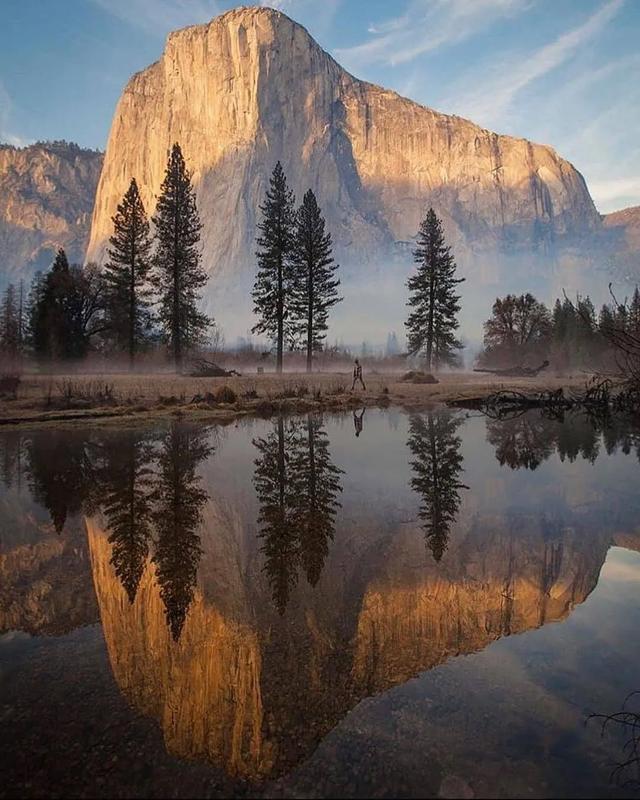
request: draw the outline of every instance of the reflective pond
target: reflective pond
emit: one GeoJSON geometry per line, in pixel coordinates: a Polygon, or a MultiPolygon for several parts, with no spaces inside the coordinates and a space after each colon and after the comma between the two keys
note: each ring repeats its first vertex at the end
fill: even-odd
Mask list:
{"type": "MultiPolygon", "coordinates": [[[[638,763],[627,747],[634,731],[616,718],[606,728],[590,714],[616,714],[640,683],[640,424],[624,419],[602,424],[576,414],[550,420],[533,411],[504,422],[440,409],[418,413],[369,409],[341,415],[246,419],[225,427],[174,420],[143,427],[68,427],[0,431],[0,687],[2,771],[0,797],[170,797],[215,796],[318,797],[637,797],[638,763]]],[[[640,712],[633,695],[626,707],[640,712]]]]}

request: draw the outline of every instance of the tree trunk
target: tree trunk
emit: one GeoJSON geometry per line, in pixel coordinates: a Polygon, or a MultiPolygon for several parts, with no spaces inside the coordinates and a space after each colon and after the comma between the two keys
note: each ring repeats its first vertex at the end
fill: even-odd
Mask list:
{"type": "Polygon", "coordinates": [[[307,373],[312,372],[313,342],[313,291],[314,293],[312,270],[311,266],[309,266],[308,289],[308,306],[307,329],[307,354],[306,369],[307,373]]]}
{"type": "Polygon", "coordinates": [[[177,207],[175,211],[174,234],[174,255],[173,272],[173,302],[171,330],[173,348],[174,364],[176,373],[180,372],[182,367],[182,360],[181,333],[179,323],[179,304],[180,300],[179,289],[179,272],[178,249],[178,222],[179,210],[177,207]]]}
{"type": "Polygon", "coordinates": [[[284,321],[283,317],[284,313],[283,282],[283,266],[281,261],[278,268],[278,295],[277,318],[277,344],[276,367],[277,373],[282,373],[283,369],[283,350],[284,328],[284,321]]]}
{"type": "Polygon", "coordinates": [[[435,295],[435,288],[433,274],[430,278],[429,299],[429,312],[427,334],[427,371],[431,373],[432,365],[432,358],[434,338],[434,317],[435,295]]]}
{"type": "MultiPolygon", "coordinates": [[[[133,372],[134,366],[135,344],[135,254],[135,246],[132,245],[130,272],[130,307],[129,311],[130,315],[129,320],[129,369],[133,372]]],[[[132,239],[135,239],[135,225],[132,234],[132,239]]]]}

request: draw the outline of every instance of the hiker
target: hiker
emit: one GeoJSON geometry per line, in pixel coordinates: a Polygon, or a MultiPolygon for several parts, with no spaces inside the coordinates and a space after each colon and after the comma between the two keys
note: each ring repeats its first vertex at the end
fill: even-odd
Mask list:
{"type": "Polygon", "coordinates": [[[353,418],[355,430],[355,436],[358,437],[363,430],[363,419],[365,412],[366,408],[363,408],[359,415],[354,409],[353,414],[353,418]]]}
{"type": "Polygon", "coordinates": [[[358,380],[362,387],[362,389],[366,391],[366,387],[363,380],[362,375],[362,367],[360,363],[358,357],[355,360],[353,375],[352,391],[353,391],[358,380]]]}

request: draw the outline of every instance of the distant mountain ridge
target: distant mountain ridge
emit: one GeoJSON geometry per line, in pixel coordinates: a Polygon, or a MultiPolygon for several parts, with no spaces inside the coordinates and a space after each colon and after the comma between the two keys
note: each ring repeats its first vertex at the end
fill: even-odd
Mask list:
{"type": "Polygon", "coordinates": [[[0,282],[30,278],[36,270],[48,267],[57,248],[63,246],[72,260],[83,260],[86,250],[96,187],[102,166],[103,154],[98,151],[84,149],[73,143],[58,141],[54,142],[40,142],[20,148],[0,143],[0,282]]]}

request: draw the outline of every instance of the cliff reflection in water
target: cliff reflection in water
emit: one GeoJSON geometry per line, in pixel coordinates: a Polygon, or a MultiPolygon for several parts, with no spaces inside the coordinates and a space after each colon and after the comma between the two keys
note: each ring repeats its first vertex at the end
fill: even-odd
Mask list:
{"type": "MultiPolygon", "coordinates": [[[[615,542],[637,549],[637,498],[621,505],[612,490],[617,478],[607,469],[565,473],[553,457],[605,465],[606,454],[637,449],[639,438],[631,425],[600,429],[582,419],[551,421],[534,414],[499,423],[438,412],[386,418],[382,412],[367,412],[367,423],[354,438],[352,418],[280,417],[270,422],[247,422],[222,430],[175,422],[160,430],[64,431],[65,449],[54,431],[34,431],[2,438],[2,476],[11,493],[23,471],[35,501],[49,511],[53,536],[63,540],[78,511],[84,512],[91,574],[114,678],[134,708],[159,720],[168,750],[177,756],[209,760],[233,774],[254,777],[279,774],[303,760],[360,699],[395,685],[455,655],[481,649],[495,639],[562,619],[593,590],[608,549],[615,542]],[[535,469],[536,481],[523,483],[520,468],[535,469]]],[[[0,606],[0,627],[20,627],[15,591],[10,617],[0,606]]]]}

